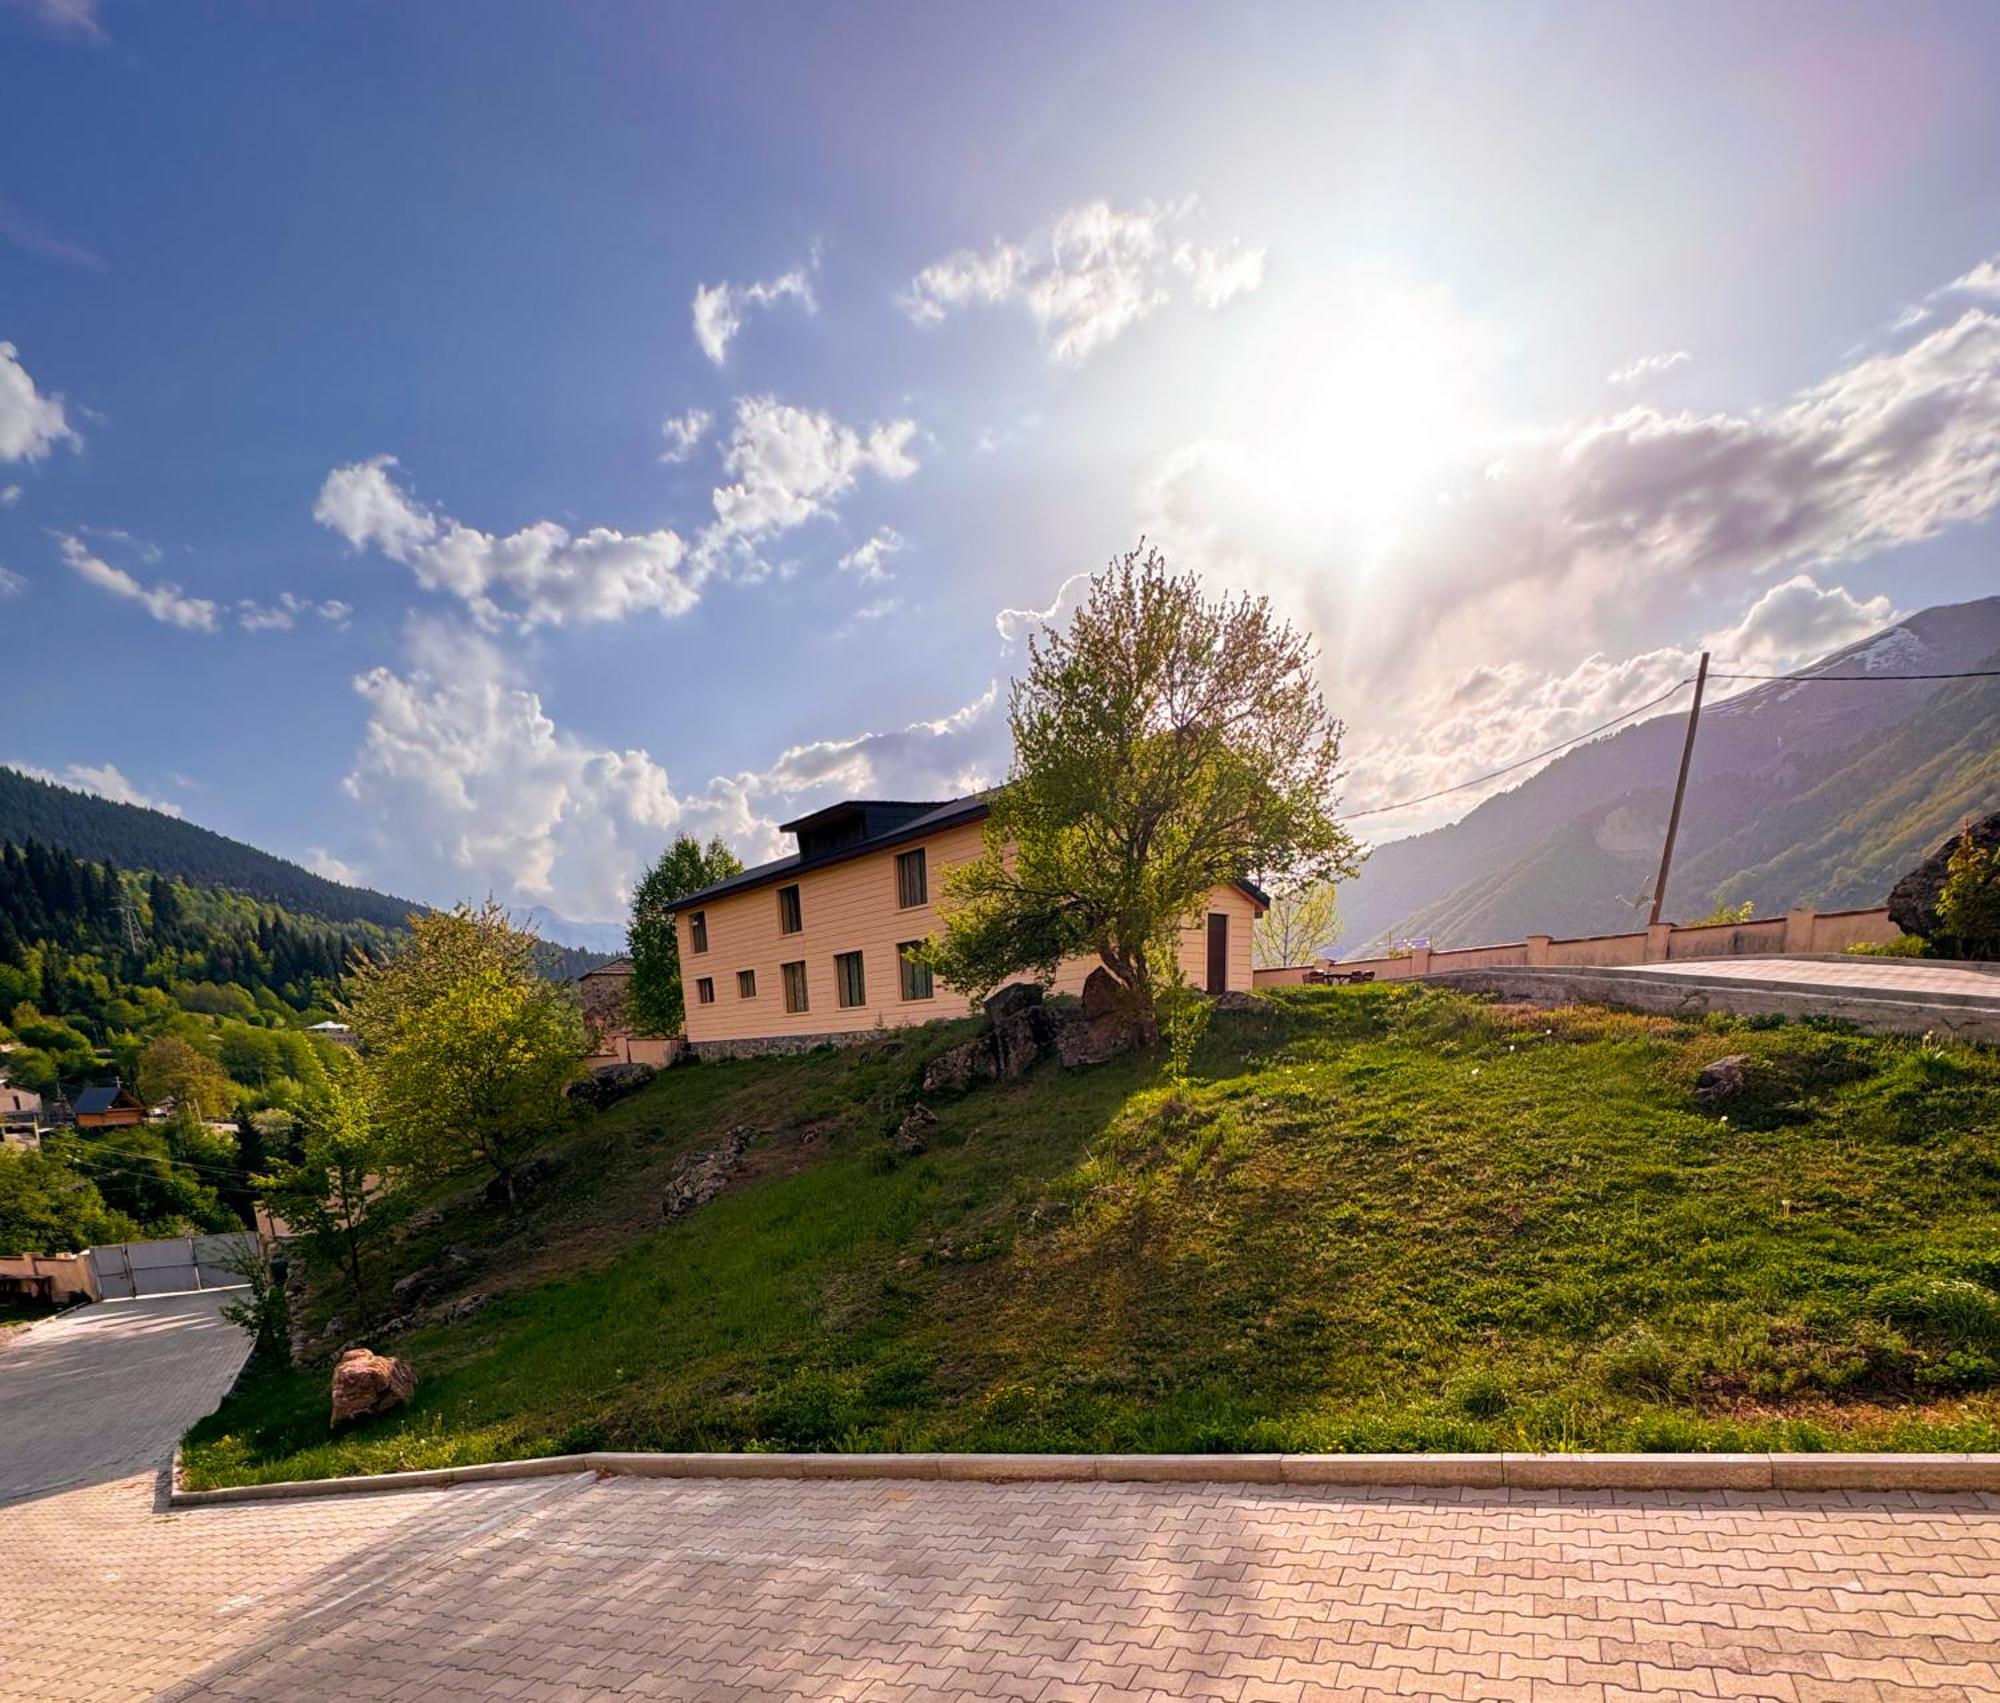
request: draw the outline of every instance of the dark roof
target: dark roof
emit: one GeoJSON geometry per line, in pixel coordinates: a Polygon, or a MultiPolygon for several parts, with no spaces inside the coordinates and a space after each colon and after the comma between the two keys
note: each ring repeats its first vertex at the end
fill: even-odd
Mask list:
{"type": "MultiPolygon", "coordinates": [[[[753,867],[680,900],[677,910],[782,880],[933,833],[945,827],[982,818],[988,811],[988,794],[982,793],[940,803],[901,801],[888,805],[892,810],[916,812],[903,817],[890,829],[813,856],[795,854],[753,867]]],[[[810,828],[862,801],[848,801],[781,826],[783,831],[797,832],[802,824],[810,828]]],[[[879,806],[888,801],[865,801],[879,806]]]]}
{"type": "Polygon", "coordinates": [[[628,975],[634,972],[632,960],[626,956],[620,956],[595,965],[571,978],[574,982],[579,982],[589,977],[609,974],[620,975],[628,975]]]}
{"type": "Polygon", "coordinates": [[[106,1086],[94,1086],[82,1089],[74,1103],[74,1111],[81,1115],[99,1114],[112,1109],[122,1098],[136,1105],[136,1101],[119,1083],[106,1086]]]}
{"type": "MultiPolygon", "coordinates": [[[[781,825],[781,831],[810,833],[825,823],[841,820],[859,811],[869,821],[891,820],[894,826],[813,855],[795,854],[753,867],[682,899],[675,908],[679,910],[781,881],[964,823],[982,819],[988,813],[991,791],[942,802],[848,800],[781,825]]],[[[1247,879],[1235,883],[1260,906],[1268,907],[1268,895],[1247,879]]]]}

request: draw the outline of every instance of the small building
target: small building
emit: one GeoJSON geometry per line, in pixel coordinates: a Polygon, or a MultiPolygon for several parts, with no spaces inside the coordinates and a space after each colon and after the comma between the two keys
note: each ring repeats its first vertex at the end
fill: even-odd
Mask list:
{"type": "Polygon", "coordinates": [[[659,1068],[669,1064],[680,1050],[679,1038],[637,1034],[630,1013],[630,987],[635,968],[629,958],[620,956],[573,978],[591,1047],[585,1063],[593,1069],[612,1064],[643,1063],[659,1068]]]}
{"type": "Polygon", "coordinates": [[[335,1020],[326,1020],[306,1026],[305,1033],[350,1048],[357,1046],[356,1036],[351,1026],[335,1020]]]}
{"type": "Polygon", "coordinates": [[[38,1093],[14,1085],[0,1077],[0,1145],[33,1150],[39,1148],[45,1121],[42,1099],[38,1093]]]}
{"type": "MultiPolygon", "coordinates": [[[[941,926],[936,903],[945,869],[981,855],[989,798],[982,794],[943,802],[849,800],[780,826],[797,837],[797,853],[737,874],[681,901],[675,916],[689,1042],[698,1054],[750,1053],[862,1038],[880,1029],[965,1016],[969,1002],[936,980],[913,950],[941,926]]],[[[1248,880],[1217,886],[1181,932],[1177,960],[1190,984],[1213,994],[1252,988],[1252,924],[1268,902],[1248,880]]],[[[1054,991],[1077,994],[1098,960],[1066,961],[1055,978],[1054,991]]]]}
{"type": "Polygon", "coordinates": [[[136,1095],[117,1082],[109,1085],[84,1088],[75,1099],[75,1126],[85,1130],[130,1127],[147,1121],[147,1109],[136,1095]]]}

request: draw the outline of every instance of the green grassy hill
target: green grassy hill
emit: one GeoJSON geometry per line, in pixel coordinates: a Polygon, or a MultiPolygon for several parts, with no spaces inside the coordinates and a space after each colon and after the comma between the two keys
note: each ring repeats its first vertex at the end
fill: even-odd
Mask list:
{"type": "MultiPolygon", "coordinates": [[[[855,1051],[682,1069],[580,1128],[552,1180],[515,1219],[468,1193],[380,1231],[376,1283],[440,1263],[452,1273],[426,1301],[434,1317],[471,1292],[493,1297],[470,1319],[422,1324],[396,1340],[423,1380],[411,1407],[329,1442],[325,1367],[253,1378],[191,1436],[186,1462],[194,1485],[435,1465],[584,1448],[1147,1450],[1863,1447],[2000,1448],[2000,1057],[1801,1027],[1497,1007],[1441,991],[1388,987],[1290,992],[1259,1011],[1218,1014],[1184,1092],[1140,1059],[1073,1076],[1053,1067],[941,1106],[927,1152],[906,1158],[888,1140],[926,1060],[964,1026],[894,1035],[855,1051]],[[659,1198],[681,1159],[745,1125],[757,1132],[731,1190],[676,1222],[661,1222],[659,1198]],[[1730,1051],[1753,1054],[1753,1092],[1721,1118],[1690,1097],[1700,1066],[1730,1051]]],[[[326,1348],[358,1335],[349,1310],[326,1348]]],[[[315,1298],[315,1331],[339,1297],[315,1298]]]]}

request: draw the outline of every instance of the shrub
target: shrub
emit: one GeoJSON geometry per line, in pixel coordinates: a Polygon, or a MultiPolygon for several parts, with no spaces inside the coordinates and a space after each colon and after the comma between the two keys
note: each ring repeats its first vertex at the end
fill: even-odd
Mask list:
{"type": "Polygon", "coordinates": [[[1947,875],[1937,905],[1940,940],[1952,956],[1967,959],[2000,959],[2000,843],[1982,847],[1967,829],[1948,862],[1947,875]]]}

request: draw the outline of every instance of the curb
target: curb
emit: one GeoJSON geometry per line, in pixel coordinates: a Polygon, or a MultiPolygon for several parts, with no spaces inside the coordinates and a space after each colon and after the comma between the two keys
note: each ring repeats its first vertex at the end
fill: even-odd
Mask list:
{"type": "Polygon", "coordinates": [[[690,1479],[838,1480],[875,1479],[950,1481],[1241,1484],[1356,1488],[1704,1491],[2000,1491],[2000,1454],[1793,1453],[1789,1454],[1266,1454],[1234,1455],[637,1453],[597,1452],[382,1474],[186,1490],[179,1447],[175,1448],[167,1506],[177,1508],[425,1489],[573,1474],[690,1479]]]}

